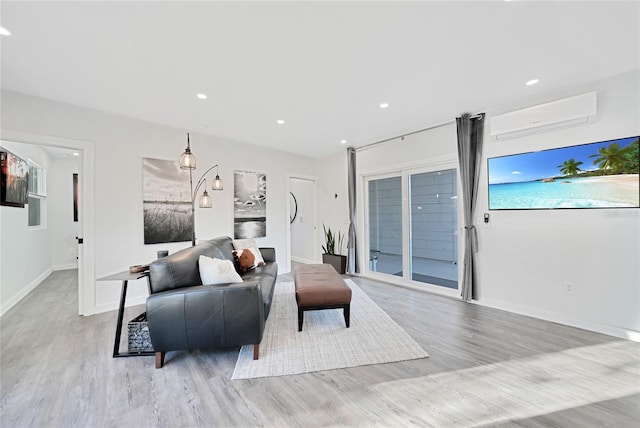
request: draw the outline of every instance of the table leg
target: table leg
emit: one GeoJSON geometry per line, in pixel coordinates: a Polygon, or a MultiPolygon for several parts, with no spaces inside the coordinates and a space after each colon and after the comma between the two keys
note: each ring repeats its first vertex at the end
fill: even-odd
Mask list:
{"type": "Polygon", "coordinates": [[[125,303],[126,295],[127,291],[128,281],[123,279],[122,287],[120,303],[118,313],[116,334],[115,335],[115,339],[113,357],[117,357],[120,356],[119,350],[123,320],[125,303]]]}

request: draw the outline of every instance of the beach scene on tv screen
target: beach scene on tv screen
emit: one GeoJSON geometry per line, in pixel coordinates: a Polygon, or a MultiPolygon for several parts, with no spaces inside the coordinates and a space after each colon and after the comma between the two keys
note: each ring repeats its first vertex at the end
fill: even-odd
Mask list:
{"type": "Polygon", "coordinates": [[[640,136],[626,138],[501,157],[488,159],[489,191],[489,209],[544,209],[640,207],[640,182],[639,173],[640,163],[639,144],[640,136]]]}

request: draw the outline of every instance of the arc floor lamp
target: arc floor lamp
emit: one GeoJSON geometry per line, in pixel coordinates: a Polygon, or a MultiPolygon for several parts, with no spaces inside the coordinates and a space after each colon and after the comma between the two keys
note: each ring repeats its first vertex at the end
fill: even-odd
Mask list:
{"type": "Polygon", "coordinates": [[[187,133],[187,147],[179,160],[180,169],[189,170],[189,176],[191,196],[192,246],[195,246],[196,242],[195,229],[195,204],[196,196],[200,188],[204,183],[205,187],[203,194],[199,197],[199,208],[212,208],[212,200],[207,191],[206,186],[206,175],[215,168],[216,170],[216,176],[212,183],[212,190],[217,191],[223,190],[223,184],[218,173],[218,164],[214,165],[204,172],[196,183],[195,190],[193,184],[192,171],[196,169],[196,160],[190,148],[190,140],[189,133],[187,133]]]}

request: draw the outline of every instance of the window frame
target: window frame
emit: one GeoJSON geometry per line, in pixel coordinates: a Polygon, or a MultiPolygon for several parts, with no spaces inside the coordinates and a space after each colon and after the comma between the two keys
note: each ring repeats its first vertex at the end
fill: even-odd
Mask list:
{"type": "Polygon", "coordinates": [[[29,178],[28,202],[27,225],[29,230],[39,230],[47,228],[47,205],[46,182],[46,170],[37,162],[30,158],[28,158],[29,178]],[[33,199],[38,200],[40,205],[38,224],[30,224],[31,218],[31,211],[32,204],[29,202],[33,199]],[[33,170],[37,171],[37,175],[32,173],[33,170]],[[32,189],[34,185],[37,189],[32,189]]]}

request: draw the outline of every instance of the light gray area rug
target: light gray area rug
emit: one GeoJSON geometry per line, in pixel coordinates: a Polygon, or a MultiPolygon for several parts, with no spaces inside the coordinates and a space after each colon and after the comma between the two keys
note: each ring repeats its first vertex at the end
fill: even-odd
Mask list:
{"type": "Polygon", "coordinates": [[[350,328],[346,328],[342,309],[311,311],[305,312],[303,331],[298,333],[297,324],[297,307],[295,299],[295,288],[293,282],[277,283],[271,310],[260,347],[260,360],[253,360],[253,345],[248,345],[241,348],[232,379],[244,379],[297,374],[342,368],[401,361],[429,357],[427,353],[394,321],[351,280],[347,279],[347,283],[352,289],[351,313],[350,328]]]}

